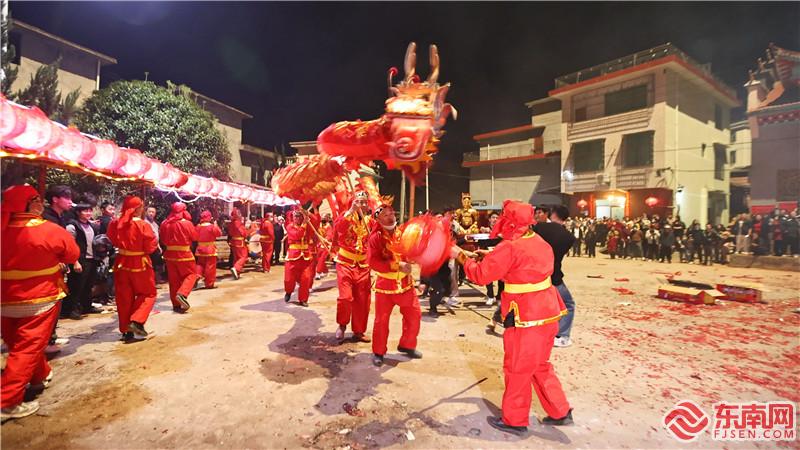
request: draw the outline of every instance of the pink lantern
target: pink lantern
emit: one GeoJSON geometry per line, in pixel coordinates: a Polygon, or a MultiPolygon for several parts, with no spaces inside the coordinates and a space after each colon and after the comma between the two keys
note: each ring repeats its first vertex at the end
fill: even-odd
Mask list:
{"type": "Polygon", "coordinates": [[[233,185],[229,183],[223,182],[221,182],[222,186],[222,188],[219,193],[218,195],[223,198],[228,200],[231,196],[233,189],[233,185]]]}
{"type": "Polygon", "coordinates": [[[0,95],[0,134],[3,144],[8,140],[12,139],[20,134],[24,131],[26,123],[26,116],[23,112],[23,109],[10,103],[6,98],[0,95]]]}
{"type": "Polygon", "coordinates": [[[24,130],[15,137],[11,139],[3,139],[3,145],[19,150],[23,153],[43,153],[60,144],[62,139],[62,132],[61,128],[49,119],[39,108],[34,107],[28,110],[21,110],[20,112],[25,118],[25,123],[24,130]]]}
{"type": "Polygon", "coordinates": [[[198,194],[205,195],[209,192],[212,186],[211,181],[211,179],[203,177],[197,177],[199,182],[198,184],[198,188],[197,190],[198,194]]]}
{"type": "Polygon", "coordinates": [[[187,181],[181,188],[182,191],[191,194],[196,195],[199,183],[197,177],[193,175],[189,175],[187,181]]]}
{"type": "Polygon", "coordinates": [[[156,184],[160,183],[160,180],[166,176],[167,170],[163,163],[157,160],[148,157],[150,164],[149,170],[142,176],[146,180],[152,183],[156,184]]]}
{"type": "Polygon", "coordinates": [[[241,200],[246,201],[252,201],[255,194],[255,192],[252,188],[246,187],[242,187],[242,192],[240,196],[241,200]]]}
{"type": "Polygon", "coordinates": [[[582,209],[584,209],[587,207],[588,203],[585,199],[581,199],[577,202],[577,206],[582,209]]]}
{"type": "Polygon", "coordinates": [[[114,171],[126,163],[127,157],[113,141],[107,140],[99,140],[94,141],[95,153],[90,160],[85,161],[86,165],[94,169],[106,171],[114,171]]]}
{"type": "Polygon", "coordinates": [[[215,197],[218,196],[223,189],[224,187],[223,183],[216,179],[210,179],[210,188],[208,192],[208,194],[215,197]]]}
{"type": "Polygon", "coordinates": [[[236,201],[241,200],[242,193],[243,191],[241,187],[237,185],[233,184],[232,185],[231,192],[229,196],[233,201],[236,201]]]}
{"type": "Polygon", "coordinates": [[[52,159],[63,162],[84,163],[92,158],[95,153],[95,147],[93,142],[84,136],[76,128],[68,128],[61,133],[63,138],[61,144],[48,151],[48,156],[52,159]]]}
{"type": "Polygon", "coordinates": [[[151,163],[150,159],[145,156],[137,149],[121,148],[121,151],[126,154],[126,162],[116,171],[126,176],[136,177],[140,177],[148,171],[151,163]]]}

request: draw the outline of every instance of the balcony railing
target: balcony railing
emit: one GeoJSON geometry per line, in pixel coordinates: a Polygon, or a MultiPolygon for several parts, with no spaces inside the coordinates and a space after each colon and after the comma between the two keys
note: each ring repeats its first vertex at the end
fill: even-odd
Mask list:
{"type": "Polygon", "coordinates": [[[559,77],[555,79],[555,87],[559,88],[591,79],[632,67],[647,63],[651,61],[673,55],[677,56],[685,62],[695,67],[701,71],[707,76],[717,82],[721,89],[725,90],[731,97],[736,97],[735,91],[729,87],[720,79],[712,74],[707,66],[699,63],[671,43],[665,44],[642,51],[611,61],[584,69],[559,77]]]}

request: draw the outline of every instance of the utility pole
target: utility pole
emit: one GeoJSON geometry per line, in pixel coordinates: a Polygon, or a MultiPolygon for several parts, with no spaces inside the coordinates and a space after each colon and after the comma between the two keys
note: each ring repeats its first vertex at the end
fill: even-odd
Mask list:
{"type": "Polygon", "coordinates": [[[405,205],[406,187],[406,178],[405,173],[401,171],[401,176],[400,199],[400,223],[404,222],[405,205]]]}
{"type": "Polygon", "coordinates": [[[426,167],[426,176],[425,180],[426,184],[425,199],[425,203],[426,211],[430,211],[429,200],[429,169],[430,168],[426,167]]]}

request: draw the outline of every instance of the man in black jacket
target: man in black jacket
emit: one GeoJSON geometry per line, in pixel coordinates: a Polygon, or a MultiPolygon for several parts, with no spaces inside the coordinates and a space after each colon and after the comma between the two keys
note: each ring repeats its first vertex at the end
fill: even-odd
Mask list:
{"type": "Polygon", "coordinates": [[[69,187],[61,185],[56,185],[49,188],[46,193],[45,197],[49,205],[45,207],[41,217],[47,220],[57,224],[63,228],[69,220],[74,218],[70,212],[72,205],[72,193],[69,187]]]}
{"type": "Polygon", "coordinates": [[[80,249],[80,256],[78,260],[70,269],[68,280],[69,295],[64,299],[61,312],[61,317],[80,321],[82,314],[98,313],[102,311],[93,307],[91,303],[91,293],[96,276],[97,268],[93,245],[94,238],[98,233],[98,227],[91,223],[94,208],[96,204],[96,200],[92,194],[85,194],[74,209],[78,220],[71,220],[67,223],[66,228],[76,241],[80,249]]]}
{"type": "Polygon", "coordinates": [[[559,325],[559,330],[554,343],[554,347],[566,347],[572,344],[570,337],[575,308],[575,302],[563,280],[564,275],[561,268],[563,258],[571,248],[575,240],[574,235],[565,229],[564,222],[569,216],[568,209],[562,205],[553,207],[550,216],[550,222],[537,222],[532,229],[543,238],[552,248],[554,255],[554,264],[551,282],[557,289],[563,300],[568,311],[567,315],[561,318],[559,325]]]}

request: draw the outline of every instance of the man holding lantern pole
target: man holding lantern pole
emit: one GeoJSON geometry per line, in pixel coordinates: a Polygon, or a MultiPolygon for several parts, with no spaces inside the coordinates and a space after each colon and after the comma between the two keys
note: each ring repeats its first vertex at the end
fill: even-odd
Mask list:
{"type": "Polygon", "coordinates": [[[170,215],[162,222],[159,233],[161,240],[165,245],[165,249],[163,257],[166,262],[170,296],[174,312],[184,313],[190,308],[188,297],[200,277],[196,272],[196,262],[191,250],[192,243],[198,241],[198,234],[184,203],[176,202],[171,205],[170,215]]]}
{"type": "Polygon", "coordinates": [[[368,264],[377,277],[373,289],[375,293],[376,306],[373,327],[373,365],[382,367],[387,347],[390,314],[395,306],[399,306],[403,319],[403,329],[397,350],[415,359],[422,358],[422,353],[416,350],[421,318],[421,311],[413,279],[411,275],[411,264],[401,261],[400,255],[391,248],[398,238],[397,222],[390,198],[384,198],[374,212],[375,220],[368,242],[368,264]]]}
{"type": "Polygon", "coordinates": [[[567,313],[564,303],[550,279],[553,272],[554,258],[550,245],[528,227],[534,223],[534,210],[531,204],[505,200],[503,211],[492,233],[501,235],[503,239],[491,252],[479,249],[480,262],[468,258],[462,250],[453,245],[450,255],[463,265],[467,278],[480,285],[485,285],[496,280],[503,280],[505,285],[501,301],[501,312],[504,318],[504,360],[505,388],[502,404],[502,417],[489,417],[490,426],[505,432],[521,435],[527,431],[533,387],[543,408],[548,415],[541,423],[548,425],[566,425],[572,423],[572,410],[549,360],[560,318],[567,313]]]}
{"type": "Polygon", "coordinates": [[[302,306],[308,306],[309,293],[313,282],[315,266],[314,255],[311,250],[317,244],[317,238],[311,223],[302,207],[297,206],[291,213],[292,221],[286,225],[286,244],[288,248],[286,257],[284,277],[285,297],[285,302],[289,302],[296,285],[299,285],[298,294],[298,303],[302,306]]]}
{"type": "Polygon", "coordinates": [[[369,203],[367,193],[363,191],[357,191],[350,208],[346,213],[337,218],[333,226],[332,243],[332,252],[335,256],[338,289],[337,310],[336,320],[339,326],[335,335],[337,341],[343,342],[347,325],[351,324],[354,341],[369,342],[370,338],[365,335],[370,308],[370,270],[367,261],[367,254],[370,220],[368,216],[369,203]]]}

